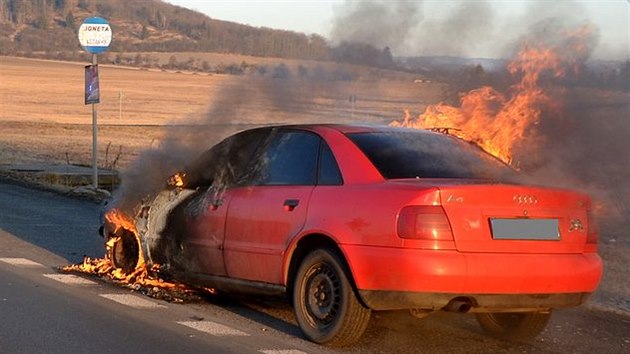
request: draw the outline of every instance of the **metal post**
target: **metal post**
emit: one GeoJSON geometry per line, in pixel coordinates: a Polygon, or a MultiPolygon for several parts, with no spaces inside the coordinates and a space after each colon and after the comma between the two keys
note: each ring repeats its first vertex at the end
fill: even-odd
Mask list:
{"type": "MultiPolygon", "coordinates": [[[[93,176],[93,188],[96,189],[98,188],[98,167],[97,162],[98,164],[97,157],[98,152],[97,149],[97,111],[96,104],[92,102],[92,154],[93,176]]],[[[95,65],[97,64],[97,55],[92,53],[92,64],[95,65]]]]}

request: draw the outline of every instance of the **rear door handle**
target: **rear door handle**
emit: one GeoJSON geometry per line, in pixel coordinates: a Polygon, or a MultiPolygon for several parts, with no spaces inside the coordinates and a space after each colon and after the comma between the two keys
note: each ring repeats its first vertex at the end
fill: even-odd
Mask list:
{"type": "Polygon", "coordinates": [[[299,204],[299,200],[295,199],[288,199],[284,201],[284,209],[287,211],[293,211],[299,204]]]}

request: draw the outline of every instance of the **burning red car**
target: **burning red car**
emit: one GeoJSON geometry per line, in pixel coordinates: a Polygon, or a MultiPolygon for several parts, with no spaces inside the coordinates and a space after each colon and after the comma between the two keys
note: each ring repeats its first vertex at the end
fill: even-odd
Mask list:
{"type": "Polygon", "coordinates": [[[408,309],[419,317],[439,310],[474,313],[485,332],[502,339],[521,340],[534,337],[544,329],[554,308],[582,305],[599,284],[603,266],[596,250],[598,235],[590,214],[591,202],[588,196],[571,191],[523,185],[511,168],[475,146],[452,136],[423,130],[370,126],[334,125],[309,125],[258,128],[233,135],[207,151],[184,174],[171,179],[171,187],[138,208],[134,225],[122,226],[110,219],[105,234],[118,238],[111,251],[112,263],[129,272],[140,262],[164,264],[179,280],[224,291],[288,295],[292,300],[299,325],[306,337],[317,343],[340,346],[356,342],[367,327],[372,311],[408,309]]]}

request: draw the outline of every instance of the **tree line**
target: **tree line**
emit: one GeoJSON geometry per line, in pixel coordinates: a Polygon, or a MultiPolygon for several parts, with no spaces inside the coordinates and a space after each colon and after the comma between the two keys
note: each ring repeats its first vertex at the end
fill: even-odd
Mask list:
{"type": "Polygon", "coordinates": [[[389,48],[379,49],[368,44],[350,43],[345,42],[333,47],[322,35],[255,27],[214,19],[194,11],[157,0],[0,0],[0,54],[26,54],[30,52],[55,53],[61,51],[75,51],[79,49],[76,37],[77,28],[84,19],[91,16],[100,16],[109,20],[113,28],[114,38],[110,50],[117,52],[208,52],[240,54],[245,55],[322,61],[327,60],[382,67],[393,67],[393,61],[389,48]]]}

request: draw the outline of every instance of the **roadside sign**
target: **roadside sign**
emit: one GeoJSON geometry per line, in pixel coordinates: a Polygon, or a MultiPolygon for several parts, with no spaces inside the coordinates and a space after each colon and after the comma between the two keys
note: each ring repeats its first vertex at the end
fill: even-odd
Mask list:
{"type": "Polygon", "coordinates": [[[93,178],[93,188],[98,189],[98,175],[97,156],[98,152],[97,145],[97,108],[96,104],[100,102],[100,94],[97,58],[97,54],[101,53],[107,50],[112,40],[112,30],[107,20],[99,17],[89,17],[81,25],[78,32],[78,38],[83,49],[92,54],[92,65],[85,66],[85,104],[92,104],[92,156],[93,178]]]}
{"type": "Polygon", "coordinates": [[[100,103],[99,77],[98,76],[98,65],[96,64],[85,66],[85,104],[93,104],[100,103]]]}
{"type": "Polygon", "coordinates": [[[112,30],[107,20],[99,17],[90,17],[83,22],[80,27],[78,33],[79,41],[84,50],[90,53],[95,54],[101,53],[107,50],[112,40],[112,30]]]}

